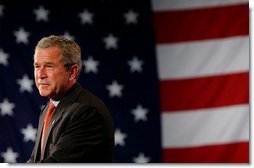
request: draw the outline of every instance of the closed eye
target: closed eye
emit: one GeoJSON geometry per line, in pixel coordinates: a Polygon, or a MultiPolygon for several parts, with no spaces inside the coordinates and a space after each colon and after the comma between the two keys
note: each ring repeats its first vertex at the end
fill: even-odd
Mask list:
{"type": "Polygon", "coordinates": [[[34,68],[36,68],[36,69],[40,68],[40,66],[36,64],[35,63],[34,68]]]}
{"type": "Polygon", "coordinates": [[[45,67],[48,68],[54,68],[55,67],[54,64],[53,64],[49,63],[51,64],[46,64],[45,67]]]}

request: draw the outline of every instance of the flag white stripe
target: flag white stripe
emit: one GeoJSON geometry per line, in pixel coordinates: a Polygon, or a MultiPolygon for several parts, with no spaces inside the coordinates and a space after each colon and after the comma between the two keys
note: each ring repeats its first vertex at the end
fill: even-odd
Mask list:
{"type": "Polygon", "coordinates": [[[161,79],[174,79],[207,76],[225,74],[239,72],[244,72],[249,70],[249,36],[240,36],[239,37],[227,38],[211,40],[197,41],[179,43],[167,44],[158,44],[156,47],[159,77],[161,79]]]}
{"type": "Polygon", "coordinates": [[[169,148],[182,147],[191,147],[207,145],[212,145],[229,143],[236,142],[249,141],[249,105],[235,105],[233,106],[224,107],[218,108],[206,109],[184,112],[163,112],[161,117],[162,121],[162,143],[163,147],[169,148]]]}
{"type": "Polygon", "coordinates": [[[154,11],[163,11],[176,10],[180,10],[193,9],[210,7],[223,6],[239,4],[245,4],[249,2],[248,0],[152,0],[152,6],[154,11]]]}

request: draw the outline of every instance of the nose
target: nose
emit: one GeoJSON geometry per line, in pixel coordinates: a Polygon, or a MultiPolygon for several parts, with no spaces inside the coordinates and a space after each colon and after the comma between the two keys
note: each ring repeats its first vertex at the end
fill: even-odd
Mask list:
{"type": "Polygon", "coordinates": [[[46,74],[45,68],[41,67],[42,68],[37,69],[37,75],[39,79],[42,79],[46,78],[47,75],[46,74]]]}

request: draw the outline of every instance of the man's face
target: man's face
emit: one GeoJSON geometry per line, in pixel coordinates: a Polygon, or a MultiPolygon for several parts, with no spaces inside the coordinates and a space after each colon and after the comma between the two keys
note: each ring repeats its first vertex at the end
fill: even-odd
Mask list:
{"type": "Polygon", "coordinates": [[[71,86],[70,81],[70,71],[67,70],[64,66],[60,52],[58,48],[56,47],[51,47],[49,48],[42,49],[38,49],[35,51],[34,58],[34,70],[35,82],[41,96],[45,96],[50,98],[53,99],[57,99],[64,95],[71,86]]]}

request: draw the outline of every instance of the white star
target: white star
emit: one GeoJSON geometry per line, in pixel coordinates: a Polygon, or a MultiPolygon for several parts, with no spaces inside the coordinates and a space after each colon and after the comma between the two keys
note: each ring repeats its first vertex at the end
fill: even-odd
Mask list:
{"type": "Polygon", "coordinates": [[[86,9],[84,9],[83,12],[79,13],[78,15],[81,19],[81,23],[82,25],[88,23],[88,24],[92,24],[93,22],[93,13],[90,12],[86,9]]]}
{"type": "Polygon", "coordinates": [[[14,30],[14,34],[16,37],[16,41],[17,43],[21,43],[28,44],[29,40],[28,42],[28,38],[30,34],[30,33],[25,31],[23,27],[19,28],[19,30],[15,31],[14,30]]]}
{"type": "Polygon", "coordinates": [[[19,155],[16,151],[15,153],[11,147],[8,147],[6,152],[2,152],[1,155],[4,159],[4,162],[7,163],[16,163],[17,161],[16,160],[19,155]]]}
{"type": "Polygon", "coordinates": [[[143,61],[138,59],[135,55],[132,59],[133,60],[129,60],[127,64],[130,66],[130,72],[132,73],[136,71],[138,72],[142,72],[143,71],[142,67],[143,63],[143,61]]]}
{"type": "Polygon", "coordinates": [[[109,96],[111,97],[118,96],[116,97],[121,97],[122,95],[122,93],[123,85],[118,84],[118,82],[117,81],[113,81],[112,84],[106,86],[106,87],[109,91],[109,96]]]}
{"type": "Polygon", "coordinates": [[[33,124],[29,124],[28,123],[27,128],[25,128],[21,129],[21,132],[24,136],[24,142],[28,142],[29,140],[34,141],[35,141],[36,137],[37,129],[36,129],[31,125],[33,124]]]}
{"type": "Polygon", "coordinates": [[[112,49],[117,49],[118,48],[117,41],[118,43],[118,38],[115,37],[111,34],[108,35],[108,36],[103,39],[103,40],[105,44],[105,48],[107,49],[114,48],[112,49]]]}
{"type": "Polygon", "coordinates": [[[136,24],[137,22],[137,20],[138,14],[133,11],[134,10],[129,10],[128,12],[124,14],[125,20],[127,25],[128,24],[132,24],[130,23],[136,24]]]}
{"type": "Polygon", "coordinates": [[[29,79],[27,75],[23,75],[22,79],[17,79],[17,82],[20,86],[20,92],[29,91],[27,92],[32,92],[33,91],[32,86],[34,84],[33,80],[29,79]]]}
{"type": "Polygon", "coordinates": [[[95,60],[94,60],[90,55],[87,60],[83,61],[83,62],[85,69],[86,74],[87,73],[91,72],[96,73],[98,72],[98,68],[97,67],[99,64],[99,62],[95,60]]]}
{"type": "Polygon", "coordinates": [[[125,145],[125,138],[128,136],[126,134],[121,132],[120,129],[116,129],[115,132],[114,136],[115,138],[115,145],[125,146],[123,145],[125,145]]]}
{"type": "Polygon", "coordinates": [[[1,49],[0,50],[0,64],[4,64],[2,65],[7,66],[8,65],[8,61],[7,60],[9,57],[10,56],[1,49]]]}
{"type": "Polygon", "coordinates": [[[3,14],[4,6],[0,4],[0,17],[4,15],[3,14]]]}
{"type": "Polygon", "coordinates": [[[133,158],[133,162],[138,163],[148,163],[150,160],[150,158],[145,156],[144,153],[140,152],[142,153],[139,153],[139,155],[137,157],[133,158]]]}
{"type": "Polygon", "coordinates": [[[133,115],[134,115],[134,119],[136,123],[137,122],[140,120],[147,121],[147,116],[146,116],[148,112],[149,111],[141,106],[143,105],[138,104],[136,108],[137,109],[133,109],[131,110],[133,115]]]}
{"type": "Polygon", "coordinates": [[[2,116],[7,115],[12,116],[13,114],[13,109],[15,106],[15,104],[10,102],[9,101],[8,99],[4,99],[3,102],[0,103],[1,114],[2,116]]]}
{"type": "Polygon", "coordinates": [[[47,11],[43,6],[39,6],[39,8],[34,10],[35,11],[33,11],[36,16],[36,21],[42,21],[40,20],[47,22],[48,20],[48,14],[50,13],[48,9],[47,11]]]}
{"type": "Polygon", "coordinates": [[[70,40],[74,40],[76,38],[74,36],[70,35],[71,34],[67,31],[65,31],[63,36],[68,39],[70,40]]]}

